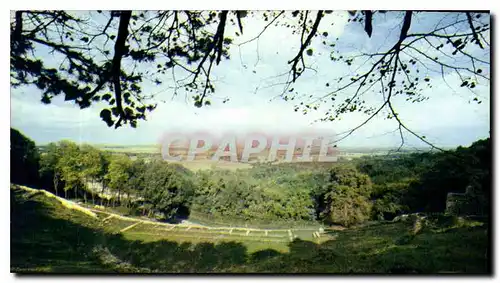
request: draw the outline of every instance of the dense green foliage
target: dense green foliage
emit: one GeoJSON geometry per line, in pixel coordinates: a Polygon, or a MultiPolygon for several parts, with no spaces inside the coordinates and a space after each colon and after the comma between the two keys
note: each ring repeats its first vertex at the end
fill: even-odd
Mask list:
{"type": "Polygon", "coordinates": [[[293,227],[320,225],[341,225],[351,228],[340,232],[326,226],[323,242],[312,240],[297,232],[291,242],[259,242],[247,234],[226,239],[200,237],[200,232],[190,231],[169,233],[165,229],[154,231],[144,225],[136,231],[117,235],[117,231],[129,226],[130,222],[102,222],[108,215],[95,219],[63,208],[56,200],[14,186],[11,194],[12,216],[12,271],[19,272],[246,272],[425,273],[448,272],[483,273],[490,271],[487,237],[491,190],[491,139],[477,141],[469,147],[446,152],[401,154],[388,156],[366,157],[336,164],[257,164],[249,169],[231,171],[215,169],[192,172],[181,165],[158,160],[133,159],[124,154],[102,151],[88,145],[78,145],[67,140],[45,146],[38,161],[38,151],[33,142],[21,135],[14,135],[11,163],[19,170],[23,168],[39,168],[39,176],[17,174],[11,182],[22,184],[34,183],[39,187],[81,202],[104,205],[120,213],[142,215],[175,222],[195,214],[195,219],[216,219],[225,226],[266,225],[266,229],[280,226],[293,227]],[[456,205],[447,209],[448,193],[455,193],[456,205]],[[400,214],[425,212],[426,219],[414,214],[408,217],[400,214]],[[397,215],[397,221],[368,222],[372,220],[392,220],[397,215]],[[445,212],[468,217],[447,216],[445,212]],[[38,236],[35,243],[30,235],[38,236]]]}
{"type": "Polygon", "coordinates": [[[188,172],[182,169],[182,167],[170,165],[162,161],[148,163],[144,175],[144,191],[143,195],[145,202],[150,204],[151,208],[164,214],[165,218],[172,218],[177,214],[186,215],[193,193],[193,185],[191,180],[188,176],[188,172]]]}
{"type": "Polygon", "coordinates": [[[445,212],[447,193],[465,193],[468,186],[476,193],[469,202],[476,203],[469,214],[480,214],[484,215],[489,213],[489,201],[491,193],[491,142],[489,138],[475,142],[468,148],[460,147],[452,151],[429,153],[415,153],[401,156],[397,158],[377,157],[362,158],[356,161],[359,170],[369,175],[374,184],[373,192],[371,196],[374,201],[374,212],[375,217],[391,218],[401,213],[418,212],[445,212]]]}
{"type": "Polygon", "coordinates": [[[160,161],[156,161],[147,163],[142,160],[132,160],[124,154],[111,154],[99,150],[89,145],[78,145],[69,141],[62,141],[57,144],[53,143],[49,144],[42,155],[40,174],[43,180],[52,180],[51,184],[47,181],[41,185],[46,189],[53,190],[57,195],[61,187],[68,198],[68,191],[73,190],[73,198],[83,198],[86,203],[89,194],[95,204],[96,195],[102,201],[99,203],[114,206],[125,206],[130,213],[135,212],[140,208],[150,216],[156,213],[162,218],[170,219],[177,214],[187,214],[193,191],[192,178],[188,178],[192,173],[180,166],[160,161]],[[101,188],[96,190],[96,183],[101,183],[101,188]]]}
{"type": "MultiPolygon", "coordinates": [[[[11,225],[11,272],[26,273],[114,273],[118,272],[133,273],[232,273],[251,272],[298,273],[430,273],[451,273],[485,274],[491,272],[487,225],[468,221],[457,223],[443,221],[430,225],[412,237],[407,237],[412,225],[402,222],[380,224],[332,232],[334,239],[319,243],[298,239],[288,243],[263,243],[249,240],[247,235],[236,240],[196,239],[197,233],[192,230],[186,232],[184,239],[165,231],[158,234],[148,233],[147,225],[141,225],[124,233],[115,233],[123,227],[120,222],[109,224],[102,221],[107,215],[97,219],[64,207],[53,198],[48,198],[43,194],[33,194],[13,186],[11,196],[12,218],[11,225]]],[[[125,226],[131,225],[126,221],[125,226]]]]}
{"type": "MultiPolygon", "coordinates": [[[[458,206],[459,213],[470,215],[488,215],[491,184],[491,142],[487,139],[478,141],[468,148],[460,147],[455,150],[435,153],[430,152],[366,157],[335,164],[306,163],[258,164],[249,169],[239,169],[234,171],[215,169],[192,172],[181,165],[158,160],[132,159],[124,154],[101,151],[89,145],[78,145],[69,141],[62,141],[45,146],[40,158],[40,187],[59,193],[64,191],[64,196],[87,201],[91,197],[92,203],[116,207],[129,214],[145,214],[172,221],[188,217],[191,211],[210,217],[246,223],[318,223],[351,226],[371,220],[390,220],[401,214],[419,212],[445,212],[448,193],[467,193],[458,206]]],[[[14,148],[12,163],[19,167],[22,163],[32,170],[38,166],[37,153],[34,143],[25,138],[21,145],[14,148]],[[27,156],[24,164],[19,161],[22,154],[27,156]]],[[[24,183],[17,177],[12,179],[14,183],[24,183]]]]}
{"type": "Polygon", "coordinates": [[[11,128],[10,131],[11,153],[10,164],[11,171],[10,176],[12,182],[20,184],[33,185],[38,182],[39,158],[39,153],[34,142],[25,136],[17,130],[11,128]]]}
{"type": "Polygon", "coordinates": [[[353,224],[361,223],[369,219],[371,210],[371,204],[369,198],[371,191],[371,182],[368,175],[359,173],[354,167],[339,166],[332,168],[329,172],[329,180],[323,197],[326,209],[321,213],[328,222],[341,224],[345,226],[349,226],[353,224]]]}
{"type": "Polygon", "coordinates": [[[260,179],[252,175],[253,172],[240,170],[233,172],[222,170],[213,170],[211,171],[202,171],[197,174],[198,180],[195,204],[195,208],[209,214],[232,217],[239,216],[249,219],[259,218],[265,220],[314,220],[313,203],[304,188],[289,188],[285,184],[281,184],[276,180],[260,179]]]}

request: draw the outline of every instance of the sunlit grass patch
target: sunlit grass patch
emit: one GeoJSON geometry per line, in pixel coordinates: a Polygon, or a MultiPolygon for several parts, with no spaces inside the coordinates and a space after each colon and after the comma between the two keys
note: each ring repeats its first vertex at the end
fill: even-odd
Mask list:
{"type": "Polygon", "coordinates": [[[172,226],[150,223],[141,223],[123,232],[118,232],[137,222],[107,216],[100,212],[97,219],[64,207],[59,202],[40,194],[31,194],[15,187],[11,191],[11,271],[23,273],[58,272],[98,273],[107,272],[209,272],[352,273],[488,273],[489,248],[487,225],[468,220],[457,226],[452,223],[425,227],[406,241],[399,240],[411,233],[412,223],[383,223],[336,231],[326,230],[319,239],[304,239],[312,230],[297,231],[291,228],[292,236],[299,236],[290,242],[288,230],[269,232],[266,237],[264,230],[245,232],[245,230],[211,229],[182,225],[172,226]]]}

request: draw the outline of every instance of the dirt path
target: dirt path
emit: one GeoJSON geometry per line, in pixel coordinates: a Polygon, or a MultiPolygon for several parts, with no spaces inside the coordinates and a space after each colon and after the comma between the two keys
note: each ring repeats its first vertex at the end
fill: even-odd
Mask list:
{"type": "Polygon", "coordinates": [[[241,227],[220,227],[218,226],[214,227],[198,224],[191,222],[187,221],[177,224],[173,224],[156,221],[142,219],[138,218],[130,217],[125,216],[110,212],[97,209],[88,209],[95,213],[101,213],[109,216],[105,219],[110,219],[111,216],[115,218],[121,219],[127,221],[139,222],[147,224],[157,225],[171,227],[196,228],[200,229],[215,230],[233,230],[242,231],[267,232],[280,232],[303,231],[318,231],[311,229],[264,229],[241,227]]]}
{"type": "Polygon", "coordinates": [[[101,221],[107,221],[113,218],[134,222],[129,226],[121,230],[124,232],[136,226],[141,223],[144,224],[149,224],[157,226],[163,226],[172,228],[177,227],[187,228],[186,230],[193,228],[211,230],[225,230],[230,232],[235,231],[245,231],[247,236],[252,232],[261,232],[266,235],[270,232],[286,232],[288,236],[292,239],[294,236],[293,232],[302,231],[309,231],[312,233],[317,233],[322,234],[326,230],[340,230],[338,229],[324,229],[323,231],[316,229],[295,229],[291,228],[287,229],[263,229],[243,227],[229,227],[211,226],[203,225],[185,220],[178,224],[173,224],[150,220],[125,216],[99,209],[86,207],[72,201],[62,198],[44,190],[34,189],[19,185],[10,185],[22,189],[33,194],[42,193],[48,197],[58,200],[66,208],[79,211],[88,215],[94,218],[99,218],[97,213],[105,214],[107,217],[101,221]]]}

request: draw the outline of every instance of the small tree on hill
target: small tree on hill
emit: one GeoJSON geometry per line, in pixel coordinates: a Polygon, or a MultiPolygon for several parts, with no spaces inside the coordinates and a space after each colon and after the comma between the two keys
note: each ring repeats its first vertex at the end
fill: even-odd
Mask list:
{"type": "Polygon", "coordinates": [[[329,181],[327,185],[328,192],[324,196],[325,208],[320,215],[327,223],[336,223],[345,226],[349,226],[360,223],[369,219],[371,212],[371,205],[369,198],[372,186],[369,176],[358,172],[354,167],[338,166],[331,169],[329,173],[329,181]]]}

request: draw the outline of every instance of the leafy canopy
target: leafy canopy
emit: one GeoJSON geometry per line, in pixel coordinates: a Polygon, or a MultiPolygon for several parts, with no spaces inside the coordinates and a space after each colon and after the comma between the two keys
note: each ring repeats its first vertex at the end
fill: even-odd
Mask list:
{"type": "Polygon", "coordinates": [[[344,42],[348,36],[334,39],[329,36],[328,20],[334,19],[335,12],[321,11],[101,11],[79,12],[57,11],[15,11],[11,18],[11,70],[12,86],[34,85],[42,91],[42,103],[50,103],[55,96],[63,94],[65,100],[74,102],[82,108],[97,105],[102,108],[99,116],[110,126],[119,127],[126,123],[135,128],[138,120],[145,119],[147,113],[154,110],[160,98],[143,90],[149,85],[168,84],[172,95],[183,93],[190,94],[195,107],[209,106],[216,90],[213,71],[221,61],[229,59],[234,49],[259,39],[262,34],[273,28],[284,27],[291,34],[290,47],[298,47],[296,54],[286,62],[289,71],[275,76],[284,79],[274,84],[283,87],[279,94],[282,99],[295,102],[295,112],[325,111],[322,121],[333,121],[350,112],[360,112],[367,115],[366,120],[340,136],[342,140],[383,112],[388,119],[395,119],[404,145],[403,130],[428,143],[425,136],[418,135],[405,125],[394,104],[395,97],[402,97],[411,104],[428,99],[421,91],[433,86],[432,76],[440,75],[446,84],[445,76],[452,75],[458,78],[459,86],[471,90],[471,101],[482,102],[474,88],[480,84],[489,84],[490,18],[486,12],[464,12],[442,13],[407,11],[350,11],[347,25],[364,31],[365,36],[384,42],[378,49],[346,49],[344,42]],[[336,78],[329,78],[325,85],[325,91],[309,93],[295,89],[294,85],[300,78],[315,73],[311,57],[318,56],[314,49],[319,43],[330,52],[332,67],[345,66],[351,71],[336,78]],[[236,44],[236,40],[244,34],[245,22],[260,21],[266,24],[257,36],[236,44]],[[385,40],[379,34],[389,34],[385,40]]]}

